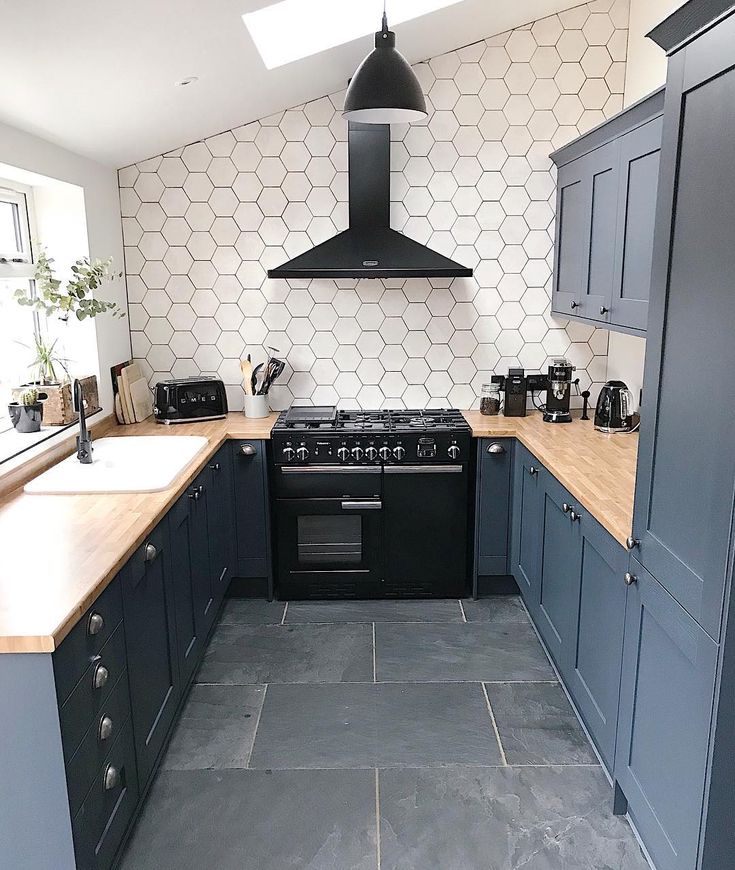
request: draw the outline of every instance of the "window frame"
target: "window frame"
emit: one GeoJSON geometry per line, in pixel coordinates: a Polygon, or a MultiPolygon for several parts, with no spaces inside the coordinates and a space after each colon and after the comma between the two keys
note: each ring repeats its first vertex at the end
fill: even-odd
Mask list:
{"type": "Polygon", "coordinates": [[[35,215],[33,204],[33,192],[31,187],[0,178],[0,202],[6,202],[16,207],[17,211],[17,224],[21,240],[21,249],[17,251],[0,251],[0,278],[19,279],[27,278],[33,280],[35,272],[35,253],[33,240],[36,236],[35,215]]]}

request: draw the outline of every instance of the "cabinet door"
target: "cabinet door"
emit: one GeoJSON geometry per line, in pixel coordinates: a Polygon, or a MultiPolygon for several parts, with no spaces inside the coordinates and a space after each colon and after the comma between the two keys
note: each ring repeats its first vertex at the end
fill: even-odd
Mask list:
{"type": "Polygon", "coordinates": [[[691,617],[641,565],[631,560],[631,571],[637,580],[628,590],[615,776],[628,802],[628,809],[656,865],[674,870],[690,870],[696,866],[714,688],[717,648],[714,642],[691,617]]]}
{"type": "Polygon", "coordinates": [[[218,452],[209,464],[209,482],[207,490],[207,509],[209,548],[209,558],[215,611],[224,596],[232,571],[233,541],[233,519],[231,453],[228,445],[224,445],[218,452]]]}
{"type": "Polygon", "coordinates": [[[732,18],[671,58],[667,89],[646,362],[644,395],[633,532],[640,541],[639,559],[713,638],[719,638],[735,484],[735,441],[732,428],[735,356],[732,326],[735,322],[735,293],[731,282],[735,271],[735,177],[731,146],[735,138],[735,113],[722,109],[735,104],[735,71],[723,43],[725,29],[735,30],[732,18]]]}
{"type": "Polygon", "coordinates": [[[541,514],[542,541],[537,626],[562,675],[569,680],[573,664],[580,576],[581,540],[580,524],[581,515],[568,493],[546,470],[542,478],[541,514]]]}
{"type": "Polygon", "coordinates": [[[235,508],[236,576],[248,578],[265,578],[269,576],[269,529],[267,499],[265,441],[252,440],[233,442],[233,468],[235,508]]]}
{"type": "Polygon", "coordinates": [[[165,525],[160,525],[130,560],[123,572],[123,603],[128,673],[138,777],[141,789],[145,787],[173,720],[181,693],[178,667],[172,580],[166,551],[169,543],[165,525]]]}
{"type": "Polygon", "coordinates": [[[543,468],[526,448],[517,442],[515,450],[512,513],[511,570],[518,584],[527,606],[533,617],[537,616],[539,593],[541,528],[540,523],[540,475],[543,468]]]}
{"type": "Polygon", "coordinates": [[[615,324],[644,331],[647,325],[652,263],[656,204],[663,120],[657,118],[623,136],[620,141],[620,167],[618,189],[618,231],[610,321],[615,324]]]}
{"type": "Polygon", "coordinates": [[[625,616],[626,588],[623,578],[628,564],[628,552],[588,513],[581,519],[581,551],[580,580],[576,619],[576,638],[573,667],[570,674],[568,687],[608,769],[613,769],[617,723],[625,616]]]}
{"type": "Polygon", "coordinates": [[[210,558],[209,529],[210,525],[209,514],[210,480],[208,470],[204,470],[197,478],[187,494],[189,498],[192,517],[190,540],[190,556],[194,598],[195,620],[198,633],[205,641],[216,615],[216,608],[214,604],[214,586],[210,558]]]}
{"type": "Polygon", "coordinates": [[[170,556],[171,573],[174,590],[175,611],[179,666],[182,684],[185,686],[191,679],[198,664],[203,648],[204,639],[200,632],[195,615],[195,599],[194,576],[191,558],[194,535],[193,530],[194,520],[189,493],[184,493],[169,512],[170,556]]]}
{"type": "Polygon", "coordinates": [[[589,187],[585,159],[581,158],[559,168],[557,179],[557,206],[554,277],[552,307],[554,312],[567,316],[579,311],[586,270],[589,218],[589,187]]]}
{"type": "Polygon", "coordinates": [[[596,149],[582,159],[586,188],[588,219],[584,229],[583,242],[586,246],[582,288],[581,305],[574,313],[595,321],[605,322],[609,320],[612,291],[612,283],[615,258],[620,144],[618,139],[596,149]]]}
{"type": "Polygon", "coordinates": [[[478,467],[479,473],[477,515],[477,573],[481,576],[508,575],[508,560],[510,513],[510,487],[513,456],[511,439],[490,440],[483,439],[478,442],[478,467]]]}

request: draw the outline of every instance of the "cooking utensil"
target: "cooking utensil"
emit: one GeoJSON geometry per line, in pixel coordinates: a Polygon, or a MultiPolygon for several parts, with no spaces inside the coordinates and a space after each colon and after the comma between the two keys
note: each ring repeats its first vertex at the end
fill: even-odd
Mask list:
{"type": "Polygon", "coordinates": [[[257,395],[267,395],[271,386],[277,378],[281,375],[285,368],[286,363],[272,356],[267,365],[266,373],[257,395]]]}
{"type": "Polygon", "coordinates": [[[261,370],[265,364],[261,363],[254,368],[251,381],[252,385],[252,394],[255,395],[258,393],[257,388],[257,378],[261,370]]]}
{"type": "Polygon", "coordinates": [[[248,355],[248,359],[240,361],[241,372],[243,380],[243,387],[247,395],[253,395],[254,391],[252,382],[253,372],[252,363],[248,355]]]}

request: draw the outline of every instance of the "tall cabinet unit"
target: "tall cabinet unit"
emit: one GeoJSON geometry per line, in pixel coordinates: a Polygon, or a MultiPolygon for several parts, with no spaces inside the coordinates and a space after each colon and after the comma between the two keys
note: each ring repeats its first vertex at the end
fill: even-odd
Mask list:
{"type": "Polygon", "coordinates": [[[733,560],[733,493],[735,489],[735,441],[732,436],[735,300],[735,165],[732,144],[735,140],[735,7],[725,2],[689,3],[653,31],[651,37],[670,53],[657,206],[643,409],[630,569],[615,776],[630,813],[657,866],[674,870],[713,870],[731,865],[735,847],[735,830],[728,815],[735,772],[735,626],[729,613],[733,560]]]}

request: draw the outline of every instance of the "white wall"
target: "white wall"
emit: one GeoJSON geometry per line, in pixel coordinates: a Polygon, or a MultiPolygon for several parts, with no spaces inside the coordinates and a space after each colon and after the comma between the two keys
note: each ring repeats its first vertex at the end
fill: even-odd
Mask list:
{"type": "MultiPolygon", "coordinates": [[[[644,35],[681,5],[683,0],[631,0],[624,99],[624,105],[629,106],[665,84],[667,63],[666,55],[657,45],[644,35]]],[[[642,387],[645,351],[645,339],[618,333],[611,333],[608,352],[608,378],[622,380],[628,384],[637,400],[642,387]]]]}
{"type": "MultiPolygon", "coordinates": [[[[93,258],[105,258],[112,255],[117,271],[124,269],[120,208],[116,171],[32,135],[0,123],[0,163],[82,188],[83,192],[89,255],[93,258]]],[[[100,400],[105,411],[112,411],[112,392],[109,374],[110,366],[124,359],[129,359],[131,354],[128,320],[114,319],[107,315],[94,320],[100,375],[100,400]]],[[[127,310],[127,297],[124,277],[105,287],[105,298],[116,302],[127,310]]],[[[79,214],[79,201],[74,211],[79,214]]],[[[73,236],[82,239],[76,230],[73,236]]]]}

